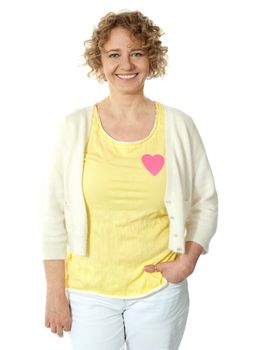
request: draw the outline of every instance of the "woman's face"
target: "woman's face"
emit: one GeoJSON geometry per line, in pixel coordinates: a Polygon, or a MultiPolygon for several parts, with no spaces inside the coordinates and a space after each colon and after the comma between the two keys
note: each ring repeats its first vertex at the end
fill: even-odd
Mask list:
{"type": "Polygon", "coordinates": [[[111,31],[109,39],[104,45],[101,51],[101,57],[102,63],[101,72],[104,73],[106,79],[112,92],[126,94],[143,92],[144,84],[149,72],[149,61],[147,56],[140,43],[133,39],[134,41],[130,38],[130,32],[122,27],[116,27],[111,31]]]}

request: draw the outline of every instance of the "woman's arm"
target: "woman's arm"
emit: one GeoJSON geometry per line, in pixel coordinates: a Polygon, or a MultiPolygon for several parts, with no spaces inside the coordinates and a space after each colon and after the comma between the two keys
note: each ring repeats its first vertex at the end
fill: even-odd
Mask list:
{"type": "Polygon", "coordinates": [[[186,219],[186,241],[191,241],[199,244],[204,248],[201,254],[206,254],[209,249],[209,244],[217,229],[218,213],[218,197],[214,178],[203,142],[198,130],[193,120],[190,118],[190,126],[192,151],[193,169],[193,173],[192,194],[190,211],[188,216],[186,219]]]}
{"type": "Polygon", "coordinates": [[[161,272],[165,279],[169,282],[175,283],[179,283],[185,279],[191,274],[192,274],[195,268],[198,259],[204,250],[204,248],[199,244],[195,242],[191,241],[187,241],[186,244],[185,253],[178,255],[174,261],[160,263],[155,265],[144,265],[144,271],[149,272],[161,272]]]}
{"type": "Polygon", "coordinates": [[[204,251],[204,248],[199,244],[195,242],[191,241],[187,241],[185,247],[185,253],[179,256],[178,257],[179,261],[182,262],[187,269],[187,273],[190,274],[194,271],[197,261],[200,256],[204,251]]]}
{"type": "Polygon", "coordinates": [[[65,208],[64,169],[65,155],[67,151],[67,124],[65,119],[62,123],[58,131],[57,137],[54,139],[54,143],[51,155],[50,156],[50,161],[47,179],[44,188],[41,206],[40,219],[41,238],[42,256],[42,260],[62,260],[66,259],[67,253],[67,242],[68,240],[65,222],[65,208]]]}
{"type": "Polygon", "coordinates": [[[51,328],[52,333],[57,333],[58,336],[63,337],[63,331],[70,331],[71,327],[72,320],[71,316],[71,312],[68,300],[65,293],[65,260],[44,260],[44,266],[46,278],[47,286],[46,302],[45,319],[45,325],[47,328],[51,328]]]}
{"type": "Polygon", "coordinates": [[[45,274],[46,278],[47,290],[57,290],[58,292],[62,291],[65,292],[65,260],[44,260],[44,264],[45,274]]]}

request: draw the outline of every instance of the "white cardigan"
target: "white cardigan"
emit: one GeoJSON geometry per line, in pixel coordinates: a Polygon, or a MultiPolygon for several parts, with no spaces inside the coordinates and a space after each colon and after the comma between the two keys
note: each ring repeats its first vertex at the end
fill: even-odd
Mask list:
{"type": "MultiPolygon", "coordinates": [[[[169,220],[169,238],[168,249],[178,253],[185,253],[185,241],[193,241],[199,243],[204,249],[204,253],[208,253],[209,243],[217,228],[218,208],[218,199],[213,176],[201,137],[191,117],[178,109],[162,104],[165,110],[166,170],[166,189],[164,198],[169,220]]],[[[78,109],[67,115],[63,121],[53,151],[49,173],[41,215],[41,247],[44,260],[55,259],[67,259],[67,245],[75,255],[86,256],[88,231],[87,216],[85,202],[83,195],[82,180],[85,147],[88,139],[94,104],[90,106],[78,109]]]]}

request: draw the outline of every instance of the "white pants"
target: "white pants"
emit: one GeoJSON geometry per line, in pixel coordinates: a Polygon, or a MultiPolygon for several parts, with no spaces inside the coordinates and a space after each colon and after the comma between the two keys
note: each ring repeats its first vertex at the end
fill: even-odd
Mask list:
{"type": "Polygon", "coordinates": [[[178,350],[185,329],[189,307],[189,297],[187,279],[178,284],[170,283],[160,290],[148,296],[134,299],[127,299],[107,297],[90,294],[81,293],[74,291],[68,291],[69,300],[72,316],[72,323],[71,330],[68,334],[70,338],[71,346],[72,350],[121,350],[125,349],[125,343],[127,350],[178,350]]]}

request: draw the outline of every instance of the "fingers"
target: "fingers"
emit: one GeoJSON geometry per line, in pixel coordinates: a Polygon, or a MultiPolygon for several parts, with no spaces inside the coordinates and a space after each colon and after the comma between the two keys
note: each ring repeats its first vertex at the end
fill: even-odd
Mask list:
{"type": "Polygon", "coordinates": [[[146,265],[144,268],[145,271],[148,272],[158,272],[158,266],[156,265],[146,265]]]}
{"type": "Polygon", "coordinates": [[[67,332],[71,330],[72,319],[70,317],[68,320],[63,323],[63,324],[64,331],[68,331],[67,332]]]}
{"type": "Polygon", "coordinates": [[[50,328],[51,328],[51,332],[58,335],[59,337],[63,337],[63,331],[69,332],[71,330],[71,326],[72,322],[71,318],[70,318],[60,324],[61,323],[55,323],[47,321],[45,323],[45,327],[50,328]]]}
{"type": "Polygon", "coordinates": [[[69,305],[69,310],[58,311],[52,310],[46,310],[45,319],[45,327],[50,328],[52,333],[56,334],[60,337],[63,337],[63,331],[67,332],[71,330],[72,319],[70,306],[69,305]]]}
{"type": "Polygon", "coordinates": [[[51,325],[51,331],[52,333],[56,333],[59,337],[63,337],[63,330],[62,325],[59,324],[57,325],[53,323],[51,325]]]}

